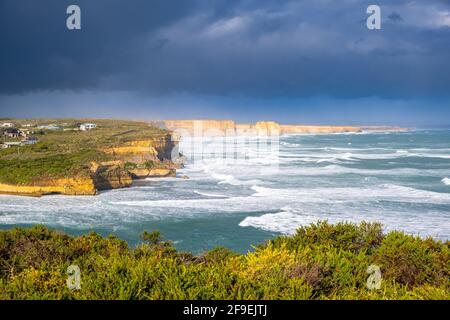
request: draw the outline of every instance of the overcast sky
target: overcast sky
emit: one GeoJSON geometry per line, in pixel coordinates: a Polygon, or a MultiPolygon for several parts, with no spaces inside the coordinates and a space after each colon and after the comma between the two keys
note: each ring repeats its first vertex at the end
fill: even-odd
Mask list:
{"type": "Polygon", "coordinates": [[[267,0],[70,0],[0,0],[0,117],[125,117],[135,119],[202,118],[228,118],[240,121],[274,120],[287,123],[350,124],[395,124],[413,126],[450,125],[450,0],[267,0]],[[70,31],[66,28],[66,7],[71,4],[80,5],[82,30],[70,31]],[[366,25],[368,4],[378,4],[382,10],[382,30],[367,30],[366,25]]]}

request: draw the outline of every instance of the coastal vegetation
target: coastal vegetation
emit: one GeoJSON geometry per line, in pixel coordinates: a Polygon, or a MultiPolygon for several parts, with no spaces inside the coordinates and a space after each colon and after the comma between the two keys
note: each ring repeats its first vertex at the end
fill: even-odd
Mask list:
{"type": "MultiPolygon", "coordinates": [[[[76,151],[64,153],[46,154],[29,159],[15,158],[0,159],[0,181],[4,183],[11,184],[26,185],[43,179],[54,178],[69,176],[82,176],[89,175],[88,164],[92,161],[102,161],[106,159],[107,155],[95,149],[81,149],[76,151]]],[[[46,147],[46,143],[36,146],[38,150],[46,147]]],[[[32,151],[34,146],[31,146],[27,152],[32,151]]]]}
{"type": "Polygon", "coordinates": [[[281,236],[258,246],[246,254],[237,254],[225,248],[219,248],[197,255],[177,251],[171,242],[163,240],[159,232],[143,233],[141,244],[133,249],[114,235],[105,238],[95,233],[74,237],[40,226],[25,229],[19,228],[0,232],[0,299],[450,299],[450,258],[449,241],[444,242],[429,238],[421,238],[395,231],[384,234],[379,223],[340,223],[333,225],[323,221],[312,225],[299,228],[294,236],[281,236]],[[67,286],[68,266],[78,266],[80,271],[81,288],[76,291],[67,286]],[[380,267],[382,280],[379,287],[370,289],[367,285],[369,267],[374,265],[380,267]]]}

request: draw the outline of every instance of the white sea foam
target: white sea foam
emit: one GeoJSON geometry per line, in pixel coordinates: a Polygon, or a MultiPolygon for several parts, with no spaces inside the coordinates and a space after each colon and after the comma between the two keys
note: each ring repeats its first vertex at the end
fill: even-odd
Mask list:
{"type": "Polygon", "coordinates": [[[353,174],[367,176],[420,176],[441,177],[450,174],[450,169],[422,169],[406,168],[384,169],[366,169],[352,168],[334,164],[323,167],[304,167],[300,166],[284,168],[281,169],[283,174],[291,176],[327,176],[334,175],[353,174]]]}
{"type": "Polygon", "coordinates": [[[446,185],[450,185],[450,179],[449,178],[445,178],[441,180],[443,181],[442,182],[446,185]]]}
{"type": "MultiPolygon", "coordinates": [[[[330,223],[335,223],[343,221],[348,221],[358,223],[362,221],[366,221],[381,222],[386,231],[400,229],[408,232],[425,236],[433,236],[438,237],[442,236],[442,232],[447,232],[445,228],[437,224],[431,219],[424,217],[423,215],[409,212],[393,212],[389,215],[379,215],[376,211],[368,212],[364,212],[364,214],[344,214],[346,213],[322,215],[318,212],[310,213],[296,209],[284,208],[276,213],[270,213],[257,216],[249,216],[240,222],[238,226],[245,227],[251,227],[271,232],[276,232],[293,235],[299,227],[315,223],[319,220],[324,220],[324,216],[330,223]]],[[[437,217],[437,213],[433,212],[429,215],[437,217]]],[[[449,222],[448,217],[441,220],[449,222]]]]}
{"type": "MultiPolygon", "coordinates": [[[[450,154],[432,153],[433,152],[425,153],[413,153],[407,150],[394,150],[390,152],[378,153],[373,153],[374,149],[366,149],[368,153],[361,153],[365,150],[358,149],[342,148],[321,148],[319,149],[312,149],[309,153],[304,153],[307,150],[297,150],[304,152],[303,153],[297,152],[287,152],[289,153],[279,152],[280,160],[285,162],[294,161],[316,162],[319,163],[328,162],[337,163],[340,161],[350,161],[373,160],[383,160],[407,158],[415,157],[420,158],[450,159],[450,154]],[[344,151],[337,153],[322,152],[325,151],[344,151]]],[[[386,149],[380,149],[387,151],[386,149]]]]}
{"type": "Polygon", "coordinates": [[[393,203],[438,204],[450,205],[450,193],[442,193],[389,184],[384,184],[367,187],[315,188],[288,188],[284,189],[259,186],[255,185],[250,188],[256,192],[250,196],[244,196],[221,198],[217,197],[210,199],[175,199],[153,200],[137,200],[113,201],[109,204],[116,206],[125,206],[147,208],[171,208],[177,212],[192,210],[196,212],[223,213],[262,211],[272,211],[278,208],[288,205],[292,207],[301,207],[305,205],[324,206],[332,208],[339,204],[357,206],[361,208],[370,207],[370,203],[377,203],[382,200],[393,203]]]}
{"type": "Polygon", "coordinates": [[[218,194],[213,194],[209,193],[201,192],[197,190],[194,191],[194,192],[199,195],[206,196],[206,197],[223,198],[227,198],[227,196],[226,195],[218,194]]]}
{"type": "Polygon", "coordinates": [[[251,188],[255,193],[249,196],[221,197],[217,194],[207,194],[213,199],[172,199],[140,201],[140,200],[117,203],[112,203],[113,205],[120,204],[137,207],[168,208],[173,208],[175,212],[181,208],[202,212],[203,211],[219,213],[225,211],[230,212],[263,211],[273,210],[288,205],[292,207],[300,207],[307,204],[321,205],[325,205],[331,208],[339,204],[353,203],[353,204],[361,207],[370,206],[370,203],[377,203],[380,201],[385,201],[403,203],[412,203],[437,204],[450,205],[450,194],[390,184],[382,184],[373,186],[359,187],[343,187],[337,188],[331,187],[309,188],[274,188],[267,186],[254,185],[251,188]]]}
{"type": "Polygon", "coordinates": [[[219,174],[212,174],[211,177],[215,179],[220,180],[218,183],[218,184],[227,183],[231,184],[235,181],[235,177],[233,175],[219,174]]]}
{"type": "Polygon", "coordinates": [[[144,180],[147,181],[159,182],[164,181],[168,181],[183,180],[181,179],[177,179],[177,177],[149,177],[144,179],[144,180]]]}
{"type": "Polygon", "coordinates": [[[211,174],[211,177],[217,180],[221,180],[217,183],[220,185],[221,184],[227,184],[236,186],[247,185],[252,185],[261,181],[259,180],[254,180],[256,179],[250,180],[241,180],[236,178],[232,175],[228,174],[223,174],[213,173],[215,174],[211,174]]]}
{"type": "MultiPolygon", "coordinates": [[[[111,202],[112,205],[116,205],[140,208],[172,208],[174,211],[176,216],[184,217],[186,213],[201,211],[203,216],[207,213],[217,214],[222,213],[220,215],[238,212],[244,210],[246,197],[238,197],[220,198],[217,197],[209,199],[180,199],[158,200],[144,200],[111,202]]],[[[247,209],[252,207],[251,203],[247,209]]]]}
{"type": "Polygon", "coordinates": [[[267,214],[260,216],[251,216],[247,217],[239,223],[239,226],[244,227],[252,227],[260,229],[267,231],[284,233],[285,234],[293,234],[298,227],[302,225],[308,223],[304,216],[299,215],[289,212],[281,211],[283,212],[267,214]]]}
{"type": "Polygon", "coordinates": [[[308,153],[297,153],[289,155],[285,155],[281,152],[279,160],[281,162],[291,162],[298,161],[309,162],[322,163],[327,162],[334,163],[349,162],[354,162],[364,160],[383,160],[403,158],[407,157],[412,156],[411,154],[399,153],[373,154],[351,153],[352,152],[338,153],[323,153],[312,152],[308,153]]]}
{"type": "Polygon", "coordinates": [[[352,188],[354,187],[325,188],[312,188],[290,189],[279,189],[257,186],[253,186],[252,189],[257,192],[252,197],[266,197],[273,200],[280,198],[295,203],[328,201],[331,203],[338,201],[352,202],[361,201],[381,201],[427,203],[433,203],[450,204],[450,193],[443,193],[390,184],[384,184],[375,186],[352,188]]]}

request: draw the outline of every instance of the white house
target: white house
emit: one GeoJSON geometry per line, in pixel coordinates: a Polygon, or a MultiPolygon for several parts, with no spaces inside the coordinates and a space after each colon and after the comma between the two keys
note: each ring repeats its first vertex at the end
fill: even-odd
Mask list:
{"type": "Polygon", "coordinates": [[[17,138],[21,136],[21,134],[20,130],[12,128],[7,128],[9,129],[5,129],[3,133],[6,137],[7,136],[11,138],[17,138]]]}
{"type": "Polygon", "coordinates": [[[4,123],[0,126],[5,127],[10,127],[8,128],[14,127],[14,124],[12,123],[7,122],[5,123],[4,123]]]}
{"type": "Polygon", "coordinates": [[[32,130],[25,128],[20,128],[19,131],[20,131],[20,135],[24,137],[26,137],[30,135],[35,133],[34,130],[32,130]]]}
{"type": "Polygon", "coordinates": [[[96,128],[97,126],[96,124],[92,123],[85,123],[81,124],[79,128],[80,128],[81,131],[88,131],[96,128]]]}

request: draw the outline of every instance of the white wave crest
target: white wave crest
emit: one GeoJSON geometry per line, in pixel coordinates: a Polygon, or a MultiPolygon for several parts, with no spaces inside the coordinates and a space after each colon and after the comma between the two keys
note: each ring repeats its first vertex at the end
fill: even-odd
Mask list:
{"type": "Polygon", "coordinates": [[[357,188],[357,187],[323,188],[279,189],[256,186],[251,187],[256,192],[252,197],[264,197],[276,201],[281,198],[285,203],[324,202],[332,203],[339,202],[383,201],[423,203],[442,204],[450,204],[450,193],[443,193],[390,184],[383,184],[374,186],[357,188]]]}
{"type": "Polygon", "coordinates": [[[227,198],[227,196],[226,195],[218,194],[214,194],[201,192],[197,190],[195,190],[194,193],[196,193],[196,194],[208,197],[223,198],[227,198]]]}
{"type": "Polygon", "coordinates": [[[211,174],[211,177],[217,180],[221,180],[217,183],[220,185],[223,184],[227,184],[236,186],[245,185],[252,185],[261,181],[257,180],[241,180],[236,178],[232,175],[228,174],[221,174],[213,173],[215,174],[211,174]]]}
{"type": "Polygon", "coordinates": [[[382,169],[367,169],[351,168],[344,166],[334,164],[323,167],[297,167],[283,168],[283,173],[292,176],[324,176],[333,175],[354,174],[366,176],[418,176],[441,177],[450,174],[450,169],[424,169],[404,168],[382,169]]]}

